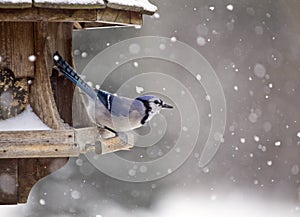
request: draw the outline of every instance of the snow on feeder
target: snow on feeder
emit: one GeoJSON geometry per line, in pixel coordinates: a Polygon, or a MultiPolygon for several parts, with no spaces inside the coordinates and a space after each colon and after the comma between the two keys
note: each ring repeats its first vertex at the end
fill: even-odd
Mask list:
{"type": "Polygon", "coordinates": [[[72,107],[74,88],[73,84],[54,70],[52,56],[55,51],[59,51],[69,62],[73,63],[72,50],[72,29],[99,28],[103,26],[138,26],[142,25],[142,14],[150,15],[155,13],[158,8],[146,0],[54,0],[0,0],[0,72],[7,71],[12,74],[9,83],[0,82],[1,97],[6,89],[3,85],[10,85],[15,94],[22,96],[17,100],[13,95],[8,95],[5,102],[6,108],[0,107],[0,117],[4,119],[12,117],[22,112],[29,102],[34,112],[50,130],[5,131],[0,128],[0,204],[8,204],[25,203],[32,186],[42,178],[62,167],[71,156],[77,156],[90,150],[95,150],[99,153],[111,152],[132,147],[132,142],[122,140],[118,137],[108,138],[105,130],[96,127],[80,126],[76,122],[76,128],[72,128],[72,107]],[[19,109],[11,111],[13,103],[19,109]],[[9,183],[10,188],[6,188],[1,183],[9,183]],[[17,86],[21,84],[21,89],[17,86]]]}

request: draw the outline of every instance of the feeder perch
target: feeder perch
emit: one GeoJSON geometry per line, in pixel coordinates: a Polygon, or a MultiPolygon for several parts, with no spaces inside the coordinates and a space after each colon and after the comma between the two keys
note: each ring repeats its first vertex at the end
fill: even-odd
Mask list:
{"type": "Polygon", "coordinates": [[[0,132],[0,182],[9,182],[13,187],[8,190],[0,188],[0,204],[10,204],[25,203],[32,187],[37,181],[60,168],[67,162],[68,157],[77,156],[88,151],[95,151],[99,154],[120,150],[132,147],[132,136],[128,135],[122,139],[118,137],[108,138],[105,131],[96,127],[91,127],[84,123],[72,123],[72,106],[74,87],[72,83],[62,76],[52,71],[53,63],[52,56],[55,51],[59,51],[69,63],[73,63],[72,50],[72,29],[98,28],[104,26],[141,26],[143,14],[152,15],[158,9],[146,0],[66,0],[0,0],[0,47],[1,67],[9,68],[14,74],[16,79],[25,78],[33,80],[29,88],[29,102],[34,111],[44,123],[52,129],[48,131],[24,131],[0,132]],[[35,56],[34,61],[30,60],[31,55],[35,56]]]}

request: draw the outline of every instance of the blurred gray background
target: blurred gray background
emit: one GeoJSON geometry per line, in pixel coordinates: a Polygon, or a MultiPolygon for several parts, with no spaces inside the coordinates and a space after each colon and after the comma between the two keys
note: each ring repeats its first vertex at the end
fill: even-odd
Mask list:
{"type": "MultiPolygon", "coordinates": [[[[142,29],[129,28],[105,29],[74,32],[75,63],[80,73],[93,57],[106,48],[120,41],[139,36],[156,36],[173,37],[191,46],[203,55],[211,65],[218,76],[225,93],[227,108],[227,120],[224,141],[213,160],[203,169],[197,165],[202,142],[207,136],[211,120],[206,117],[210,109],[205,97],[205,93],[202,87],[195,84],[190,76],[184,76],[181,68],[171,63],[155,60],[141,60],[137,69],[130,62],[112,73],[110,77],[104,82],[102,87],[110,91],[116,91],[124,81],[139,73],[156,71],[182,77],[182,82],[189,88],[198,106],[201,119],[200,136],[194,151],[181,167],[169,175],[161,179],[144,183],[131,183],[114,179],[94,168],[84,156],[77,159],[71,159],[66,167],[44,179],[33,188],[28,205],[15,208],[19,216],[90,216],[94,217],[107,216],[157,216],[151,213],[154,205],[165,192],[182,189],[186,192],[193,192],[208,200],[230,200],[232,193],[256,198],[262,206],[269,201],[275,201],[281,204],[289,204],[281,216],[291,214],[300,215],[300,184],[300,132],[300,117],[298,113],[300,104],[300,39],[300,2],[296,0],[241,0],[237,1],[201,0],[166,0],[160,1],[152,0],[159,8],[158,13],[151,17],[145,17],[142,29]],[[116,209],[122,209],[122,211],[111,212],[116,209]],[[25,214],[20,214],[20,209],[25,214]]],[[[128,154],[118,154],[122,157],[131,159],[144,152],[141,147],[128,154]]],[[[176,128],[167,131],[167,138],[177,137],[176,128]]],[[[163,152],[167,152],[166,143],[158,145],[163,152]]],[[[180,206],[175,200],[169,206],[180,206]]],[[[173,116],[179,115],[175,110],[173,116]]]]}

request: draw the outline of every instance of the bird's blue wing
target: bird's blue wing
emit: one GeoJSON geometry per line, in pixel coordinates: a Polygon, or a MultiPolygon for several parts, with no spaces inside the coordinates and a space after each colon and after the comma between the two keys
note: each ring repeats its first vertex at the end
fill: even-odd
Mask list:
{"type": "Polygon", "coordinates": [[[102,90],[98,90],[97,93],[97,95],[99,99],[105,107],[107,109],[110,111],[111,111],[112,107],[112,103],[115,97],[115,96],[108,92],[102,90]]]}
{"type": "Polygon", "coordinates": [[[142,114],[141,115],[145,114],[144,113],[144,108],[142,103],[126,97],[118,96],[113,95],[106,92],[107,93],[104,92],[98,96],[100,100],[103,104],[110,112],[113,116],[119,116],[128,117],[131,112],[136,111],[142,114]]]}

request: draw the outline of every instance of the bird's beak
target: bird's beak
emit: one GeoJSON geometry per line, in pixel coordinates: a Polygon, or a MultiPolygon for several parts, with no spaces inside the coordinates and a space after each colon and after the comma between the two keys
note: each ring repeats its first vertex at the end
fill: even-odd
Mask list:
{"type": "Polygon", "coordinates": [[[172,106],[167,104],[163,104],[162,107],[163,108],[172,109],[174,107],[172,106]]]}

